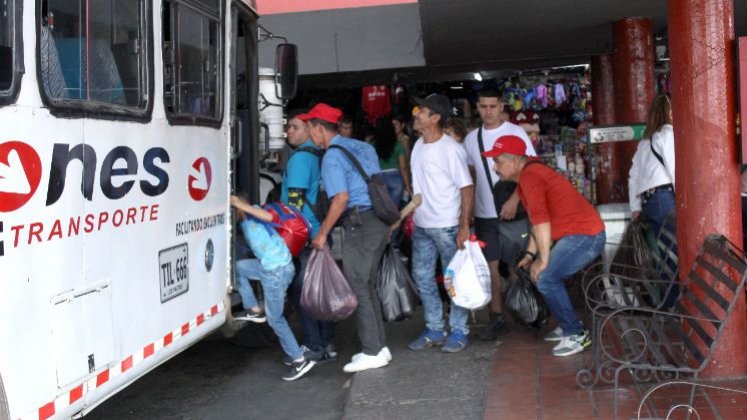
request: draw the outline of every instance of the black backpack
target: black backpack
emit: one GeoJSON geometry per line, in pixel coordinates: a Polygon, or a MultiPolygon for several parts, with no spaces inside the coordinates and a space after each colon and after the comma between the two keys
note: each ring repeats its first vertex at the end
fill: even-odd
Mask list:
{"type": "MultiPolygon", "coordinates": [[[[329,209],[330,202],[328,196],[324,190],[321,182],[319,182],[318,193],[314,204],[311,203],[306,196],[306,192],[304,192],[304,197],[303,197],[305,205],[309,205],[316,219],[321,223],[324,219],[329,209]]],[[[301,147],[292,153],[301,152],[310,153],[318,157],[320,166],[324,155],[324,150],[311,147],[301,147]]]]}

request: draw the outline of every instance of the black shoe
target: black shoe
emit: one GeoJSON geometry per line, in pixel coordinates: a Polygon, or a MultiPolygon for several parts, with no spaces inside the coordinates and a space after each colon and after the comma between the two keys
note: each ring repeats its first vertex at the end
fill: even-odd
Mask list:
{"type": "Polygon", "coordinates": [[[500,336],[508,332],[509,330],[508,326],[507,326],[503,315],[494,316],[490,324],[482,330],[476,334],[476,339],[483,341],[494,341],[500,336]]]}
{"type": "Polygon", "coordinates": [[[293,361],[287,373],[281,376],[281,378],[286,381],[293,381],[303,376],[315,365],[315,361],[304,358],[304,360],[300,362],[293,361]]]}
{"type": "Polygon", "coordinates": [[[266,316],[264,311],[262,310],[256,313],[251,311],[250,309],[246,309],[236,313],[233,317],[235,321],[247,321],[257,323],[266,323],[266,316]]]}
{"type": "Polygon", "coordinates": [[[327,344],[321,352],[321,355],[317,363],[320,364],[328,363],[337,361],[338,354],[335,350],[334,344],[327,344]]]}
{"type": "MultiPolygon", "coordinates": [[[[309,349],[306,345],[301,345],[300,347],[303,353],[305,359],[310,360],[317,362],[323,357],[324,353],[323,351],[316,351],[309,349]]],[[[292,366],[293,360],[291,357],[286,355],[283,359],[283,364],[286,366],[292,366]]]]}

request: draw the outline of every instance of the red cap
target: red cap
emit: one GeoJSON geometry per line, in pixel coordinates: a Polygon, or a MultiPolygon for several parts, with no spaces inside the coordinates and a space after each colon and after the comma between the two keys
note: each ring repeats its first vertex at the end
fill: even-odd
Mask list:
{"type": "Polygon", "coordinates": [[[337,124],[343,113],[340,109],[332,107],[328,105],[323,103],[319,103],[313,107],[310,111],[304,114],[299,115],[295,117],[303,121],[308,121],[312,119],[318,119],[326,121],[335,124],[337,124]]]}
{"type": "Polygon", "coordinates": [[[519,156],[525,156],[526,152],[526,144],[520,137],[513,135],[506,135],[498,138],[495,142],[492,149],[481,154],[490,158],[499,156],[506,153],[519,156]]]}

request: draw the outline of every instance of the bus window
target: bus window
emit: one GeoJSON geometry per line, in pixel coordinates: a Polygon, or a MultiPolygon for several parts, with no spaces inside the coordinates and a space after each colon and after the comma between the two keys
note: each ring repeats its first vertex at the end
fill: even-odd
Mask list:
{"type": "Polygon", "coordinates": [[[167,114],[172,123],[202,124],[215,126],[222,119],[221,82],[222,66],[219,58],[221,53],[220,6],[216,0],[168,0],[163,10],[164,80],[164,100],[167,114]]]}
{"type": "Polygon", "coordinates": [[[14,63],[13,56],[15,46],[13,41],[15,28],[14,21],[14,1],[10,0],[2,0],[0,3],[0,96],[9,96],[12,85],[14,72],[13,67],[14,63]]]}
{"type": "Polygon", "coordinates": [[[66,106],[73,107],[94,103],[98,105],[110,105],[118,108],[145,109],[148,101],[147,75],[145,53],[146,15],[145,0],[101,0],[94,2],[83,0],[43,0],[41,9],[40,42],[40,71],[43,90],[52,107],[66,106]]]}

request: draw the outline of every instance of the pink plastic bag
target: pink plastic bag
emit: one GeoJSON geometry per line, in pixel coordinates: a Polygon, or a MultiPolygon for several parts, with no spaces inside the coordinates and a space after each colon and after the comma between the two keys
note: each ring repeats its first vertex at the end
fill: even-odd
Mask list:
{"type": "Polygon", "coordinates": [[[318,320],[337,321],[347,318],[354,312],[357,306],[357,299],[344,275],[334,260],[327,246],[322,250],[313,250],[311,254],[304,274],[304,278],[300,301],[303,308],[314,318],[318,320]]]}

